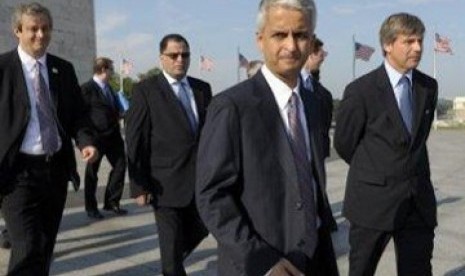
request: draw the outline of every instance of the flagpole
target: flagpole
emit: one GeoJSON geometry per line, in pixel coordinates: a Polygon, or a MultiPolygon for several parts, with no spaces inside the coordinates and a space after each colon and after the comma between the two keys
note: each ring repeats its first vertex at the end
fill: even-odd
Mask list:
{"type": "MultiPolygon", "coordinates": [[[[436,56],[437,54],[435,48],[435,44],[436,42],[434,38],[433,40],[433,77],[437,82],[436,69],[436,56]]],[[[434,111],[433,125],[433,129],[436,130],[437,128],[437,105],[434,111]]],[[[438,98],[439,100],[439,95],[438,98]]],[[[434,31],[433,33],[435,33],[434,31]]]]}
{"type": "Polygon", "coordinates": [[[355,78],[355,66],[356,62],[355,53],[355,34],[353,34],[352,39],[353,44],[352,42],[353,52],[353,58],[352,71],[352,75],[354,81],[355,78]]]}
{"type": "Polygon", "coordinates": [[[123,94],[124,93],[123,82],[123,74],[122,70],[123,66],[123,60],[121,52],[119,55],[120,66],[119,67],[119,78],[120,90],[123,94]]]}
{"type": "Polygon", "coordinates": [[[239,58],[240,50],[239,45],[237,48],[237,52],[236,59],[238,63],[237,70],[237,83],[241,82],[240,81],[240,62],[239,58]]]}

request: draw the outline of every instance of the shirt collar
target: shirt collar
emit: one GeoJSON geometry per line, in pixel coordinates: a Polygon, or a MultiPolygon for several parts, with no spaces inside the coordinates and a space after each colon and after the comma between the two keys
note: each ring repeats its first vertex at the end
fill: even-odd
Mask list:
{"type": "Polygon", "coordinates": [[[172,77],[164,70],[163,69],[163,74],[167,80],[168,82],[171,86],[176,85],[180,82],[188,86],[188,84],[187,77],[185,76],[180,80],[179,81],[172,77]]]}
{"type": "Polygon", "coordinates": [[[261,69],[264,77],[269,85],[271,89],[280,110],[285,109],[293,92],[299,91],[300,83],[301,82],[297,82],[297,86],[291,89],[288,85],[278,78],[268,69],[266,65],[263,65],[261,69]]]}
{"type": "Polygon", "coordinates": [[[101,89],[104,89],[107,84],[104,82],[99,78],[95,75],[94,74],[93,79],[98,85],[101,89]]]}
{"type": "Polygon", "coordinates": [[[39,61],[41,65],[43,65],[46,69],[46,57],[47,55],[45,54],[38,59],[35,59],[24,51],[21,47],[22,46],[18,45],[18,54],[21,61],[25,66],[25,67],[29,73],[30,72],[33,70],[37,60],[38,61],[39,61]]]}
{"type": "Polygon", "coordinates": [[[384,63],[385,68],[387,72],[388,76],[389,79],[392,87],[396,87],[403,76],[406,76],[409,80],[411,84],[412,82],[412,70],[407,71],[404,75],[400,73],[391,66],[387,60],[385,60],[384,63]]]}

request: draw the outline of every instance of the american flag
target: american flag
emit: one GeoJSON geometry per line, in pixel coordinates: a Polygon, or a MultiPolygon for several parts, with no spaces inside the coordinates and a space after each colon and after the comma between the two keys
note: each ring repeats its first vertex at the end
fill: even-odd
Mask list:
{"type": "Polygon", "coordinates": [[[133,68],[133,63],[128,60],[123,58],[121,64],[121,66],[120,71],[122,75],[129,75],[133,68]]]}
{"type": "Polygon", "coordinates": [[[239,68],[246,68],[247,70],[249,63],[249,62],[240,52],[238,58],[239,64],[239,68]]]}
{"type": "Polygon", "coordinates": [[[447,53],[452,55],[453,53],[450,44],[450,39],[446,37],[442,37],[437,33],[435,33],[435,46],[434,50],[437,52],[442,53],[447,53]]]}
{"type": "Polygon", "coordinates": [[[371,56],[375,51],[375,50],[373,47],[356,42],[355,43],[355,58],[357,59],[361,59],[368,62],[371,56]]]}
{"type": "Polygon", "coordinates": [[[203,55],[201,55],[200,58],[200,70],[209,71],[211,71],[213,69],[214,65],[214,63],[212,59],[203,55]]]}

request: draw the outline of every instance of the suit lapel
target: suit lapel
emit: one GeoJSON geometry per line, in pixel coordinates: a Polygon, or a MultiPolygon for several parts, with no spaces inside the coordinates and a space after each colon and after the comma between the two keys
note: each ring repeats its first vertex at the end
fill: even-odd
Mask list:
{"type": "Polygon", "coordinates": [[[412,141],[413,142],[418,133],[419,127],[420,127],[423,116],[424,109],[427,97],[427,90],[423,87],[421,82],[419,80],[418,76],[418,72],[414,69],[412,78],[413,80],[413,88],[412,93],[414,105],[413,106],[414,110],[413,111],[414,116],[413,117],[412,141]]]}
{"type": "Polygon", "coordinates": [[[322,147],[322,141],[320,141],[318,134],[320,130],[319,128],[320,124],[321,117],[319,116],[321,113],[321,104],[322,104],[320,95],[316,93],[317,91],[312,92],[303,88],[302,84],[301,86],[300,93],[304,107],[305,115],[306,119],[310,145],[311,151],[311,157],[317,173],[316,178],[317,183],[320,187],[322,191],[325,190],[325,185],[326,181],[323,167],[325,165],[320,162],[325,159],[321,156],[323,156],[322,147]]]}
{"type": "Polygon", "coordinates": [[[24,110],[28,110],[27,109],[30,105],[30,101],[24,74],[19,56],[16,50],[12,53],[13,57],[13,61],[11,65],[12,67],[12,72],[15,72],[14,85],[14,91],[19,91],[13,96],[18,100],[15,102],[21,103],[24,107],[23,111],[24,110]]]}
{"type": "Polygon", "coordinates": [[[49,89],[50,95],[55,106],[55,110],[58,110],[58,106],[59,100],[58,102],[59,95],[59,91],[58,87],[59,85],[58,81],[60,72],[59,72],[58,68],[56,68],[54,64],[53,59],[50,55],[47,55],[47,69],[49,81],[49,89]]]}
{"type": "Polygon", "coordinates": [[[197,110],[198,120],[199,126],[203,125],[205,116],[205,101],[204,97],[205,93],[198,88],[192,80],[188,77],[188,81],[191,88],[193,92],[195,102],[197,110]]]}
{"type": "Polygon", "coordinates": [[[405,136],[410,141],[410,136],[403,120],[395,97],[394,90],[390,83],[389,78],[385,69],[384,66],[378,67],[377,76],[377,81],[380,97],[378,97],[384,104],[386,108],[388,116],[392,121],[394,126],[398,131],[401,135],[405,136]]]}
{"type": "Polygon", "coordinates": [[[189,121],[187,117],[183,107],[176,95],[168,81],[163,74],[158,74],[158,82],[160,87],[160,91],[167,100],[167,104],[172,107],[170,109],[176,114],[175,117],[179,119],[180,123],[187,132],[192,136],[192,132],[189,121]]]}
{"type": "Polygon", "coordinates": [[[265,138],[270,140],[270,145],[275,145],[274,150],[276,154],[276,158],[286,175],[286,177],[296,190],[299,191],[296,167],[289,142],[289,139],[277,104],[273,94],[268,84],[260,71],[253,77],[254,85],[253,94],[258,101],[257,108],[264,126],[268,133],[263,134],[265,138]]]}

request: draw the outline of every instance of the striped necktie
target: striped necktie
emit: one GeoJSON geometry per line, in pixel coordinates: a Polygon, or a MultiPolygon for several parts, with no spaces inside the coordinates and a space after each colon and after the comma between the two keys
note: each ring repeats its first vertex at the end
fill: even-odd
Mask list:
{"type": "Polygon", "coordinates": [[[57,123],[55,119],[56,116],[49,89],[41,72],[41,63],[37,61],[35,66],[34,81],[34,87],[36,95],[36,105],[40,128],[41,139],[43,148],[45,154],[52,154],[58,151],[59,142],[58,139],[58,135],[57,123]]]}
{"type": "Polygon", "coordinates": [[[305,213],[306,238],[304,248],[308,257],[312,257],[316,247],[318,238],[317,229],[317,219],[315,199],[315,195],[313,187],[313,178],[311,166],[307,153],[307,149],[304,132],[300,117],[300,103],[297,94],[293,92],[289,100],[288,116],[290,135],[290,143],[296,167],[300,192],[305,213]]]}

